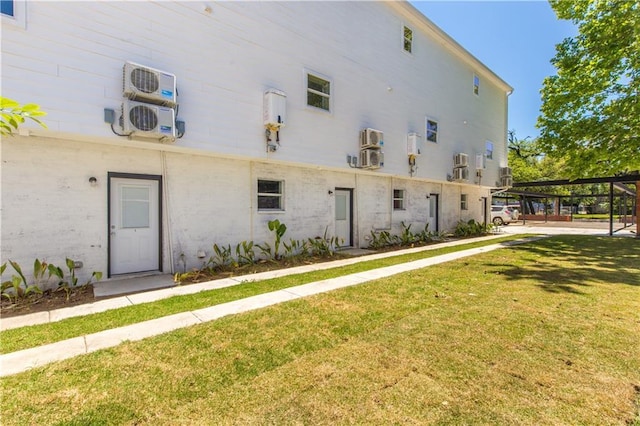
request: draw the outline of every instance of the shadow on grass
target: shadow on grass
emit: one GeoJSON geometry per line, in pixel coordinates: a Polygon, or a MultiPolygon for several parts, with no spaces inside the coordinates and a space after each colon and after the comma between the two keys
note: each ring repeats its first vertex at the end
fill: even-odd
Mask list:
{"type": "Polygon", "coordinates": [[[501,274],[514,279],[530,279],[538,282],[537,286],[546,291],[556,293],[584,294],[579,288],[589,286],[588,282],[598,281],[607,283],[640,286],[640,241],[634,238],[579,236],[570,235],[566,236],[558,236],[511,248],[526,260],[522,265],[499,264],[486,264],[501,274]]]}

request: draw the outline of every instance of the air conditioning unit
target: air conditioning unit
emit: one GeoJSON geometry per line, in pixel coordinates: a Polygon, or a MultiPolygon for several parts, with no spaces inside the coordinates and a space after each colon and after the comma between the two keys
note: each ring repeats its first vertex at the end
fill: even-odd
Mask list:
{"type": "Polygon", "coordinates": [[[458,168],[459,167],[467,167],[468,165],[468,155],[464,153],[459,153],[455,155],[454,156],[454,167],[458,168]]]}
{"type": "Polygon", "coordinates": [[[458,167],[453,170],[453,180],[456,181],[468,181],[469,179],[469,171],[468,167],[458,167]]]}
{"type": "Polygon", "coordinates": [[[383,132],[370,128],[368,128],[361,131],[360,138],[360,149],[371,148],[380,148],[383,144],[383,132]]]}
{"type": "Polygon", "coordinates": [[[374,169],[378,169],[383,165],[384,161],[384,154],[380,151],[376,149],[364,149],[360,151],[360,166],[363,168],[374,169]]]}
{"type": "Polygon", "coordinates": [[[486,169],[486,158],[485,154],[476,154],[476,169],[478,170],[482,170],[486,169]]]}
{"type": "Polygon", "coordinates": [[[174,74],[158,70],[131,62],[125,62],[123,69],[123,93],[125,97],[132,100],[141,101],[167,106],[175,106],[177,103],[176,78],[174,74]]]}
{"type": "Polygon", "coordinates": [[[421,136],[416,133],[408,133],[407,138],[407,154],[411,156],[411,155],[416,156],[420,156],[422,151],[421,136]]]}
{"type": "Polygon", "coordinates": [[[510,176],[502,176],[500,179],[500,186],[503,187],[512,187],[513,185],[513,178],[510,176]]]}
{"type": "Polygon", "coordinates": [[[125,133],[131,136],[144,137],[173,142],[176,138],[175,119],[175,112],[173,108],[134,101],[125,101],[122,105],[122,127],[125,133]]]}
{"type": "Polygon", "coordinates": [[[512,176],[512,169],[509,167],[501,167],[500,170],[500,177],[512,176]]]}

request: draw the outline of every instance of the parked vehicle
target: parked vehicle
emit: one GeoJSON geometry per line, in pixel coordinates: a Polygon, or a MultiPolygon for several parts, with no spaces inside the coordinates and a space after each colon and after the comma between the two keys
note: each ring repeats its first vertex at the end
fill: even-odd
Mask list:
{"type": "Polygon", "coordinates": [[[513,221],[513,211],[507,206],[496,205],[498,206],[491,206],[491,220],[494,225],[499,226],[504,224],[508,224],[513,221]]]}

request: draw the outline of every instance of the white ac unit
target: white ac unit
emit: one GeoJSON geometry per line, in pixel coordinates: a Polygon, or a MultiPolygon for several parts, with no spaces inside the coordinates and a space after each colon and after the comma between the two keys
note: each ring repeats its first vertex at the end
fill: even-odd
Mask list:
{"type": "Polygon", "coordinates": [[[476,154],[476,169],[478,170],[482,170],[486,169],[486,156],[483,154],[476,154]]]}
{"type": "Polygon", "coordinates": [[[408,133],[407,138],[407,153],[410,157],[411,155],[415,156],[420,156],[422,150],[421,145],[421,136],[416,133],[408,133]]]}
{"type": "Polygon", "coordinates": [[[513,178],[510,176],[502,176],[500,179],[500,186],[503,187],[512,187],[513,185],[513,178]]]}
{"type": "Polygon", "coordinates": [[[383,153],[379,150],[375,149],[364,149],[360,151],[360,165],[362,168],[375,169],[379,168],[383,165],[384,161],[383,153]]]}
{"type": "Polygon", "coordinates": [[[500,177],[511,176],[512,176],[512,169],[509,167],[501,167],[500,170],[500,177]]]}
{"type": "Polygon", "coordinates": [[[360,149],[371,148],[380,148],[383,144],[383,132],[378,130],[368,128],[361,131],[360,138],[360,149]]]}
{"type": "Polygon", "coordinates": [[[167,106],[175,106],[177,102],[176,75],[131,62],[125,62],[123,69],[123,93],[125,97],[132,100],[141,101],[167,106]]]}
{"type": "Polygon", "coordinates": [[[124,132],[131,136],[144,137],[173,142],[176,138],[175,119],[175,112],[173,108],[128,100],[123,102],[122,107],[122,125],[124,132]]]}
{"type": "Polygon", "coordinates": [[[467,167],[468,165],[468,155],[464,153],[459,153],[454,155],[454,167],[458,168],[459,167],[467,167]]]}
{"type": "Polygon", "coordinates": [[[453,180],[456,181],[468,181],[469,179],[469,171],[468,167],[458,167],[453,170],[454,174],[453,175],[453,180]]]}

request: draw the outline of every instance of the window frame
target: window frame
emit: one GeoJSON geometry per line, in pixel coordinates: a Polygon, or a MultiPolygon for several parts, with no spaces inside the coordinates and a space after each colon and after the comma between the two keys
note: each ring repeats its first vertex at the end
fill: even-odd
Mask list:
{"type": "Polygon", "coordinates": [[[265,178],[257,178],[256,197],[256,204],[258,212],[280,212],[285,210],[284,204],[284,200],[285,182],[282,180],[271,179],[265,178]],[[275,193],[269,192],[260,192],[260,183],[263,182],[277,183],[279,192],[275,193]],[[277,199],[278,207],[261,207],[260,202],[261,197],[268,197],[273,199],[277,199]]]}
{"type": "Polygon", "coordinates": [[[394,211],[402,211],[406,210],[405,199],[406,201],[406,190],[402,189],[392,189],[392,205],[394,211]]]}
{"type": "Polygon", "coordinates": [[[494,147],[494,143],[492,141],[488,140],[486,140],[485,143],[485,158],[488,160],[493,160],[494,147]]]}
{"type": "Polygon", "coordinates": [[[425,116],[425,141],[437,144],[438,142],[439,124],[438,120],[435,119],[431,117],[427,116],[426,118],[425,116]],[[430,122],[431,123],[435,124],[435,130],[429,128],[429,127],[430,122]],[[430,134],[436,135],[435,136],[435,141],[429,138],[430,134]]]}
{"type": "Polygon", "coordinates": [[[14,27],[13,28],[17,27],[22,29],[26,29],[26,0],[12,0],[13,6],[13,15],[10,15],[2,13],[1,15],[2,21],[2,25],[8,25],[8,28],[14,27]]]}
{"type": "Polygon", "coordinates": [[[474,95],[479,96],[480,84],[480,78],[475,72],[473,75],[473,91],[474,95]]]}
{"type": "Polygon", "coordinates": [[[468,209],[468,194],[464,193],[461,193],[460,196],[460,207],[461,211],[467,211],[468,209]]]}
{"type": "Polygon", "coordinates": [[[412,28],[405,24],[402,24],[402,51],[410,55],[413,55],[413,50],[414,32],[412,28]],[[409,30],[409,37],[407,37],[406,31],[409,30]],[[407,46],[410,48],[407,50],[407,46]]]}
{"type": "Polygon", "coordinates": [[[333,113],[333,91],[334,87],[333,80],[327,76],[311,70],[305,69],[304,72],[304,85],[305,103],[306,107],[315,111],[320,111],[331,114],[333,113]],[[328,83],[329,93],[325,93],[309,87],[309,76],[323,81],[328,83]],[[309,93],[310,94],[318,95],[328,100],[328,110],[320,106],[313,105],[309,103],[309,93]]]}

